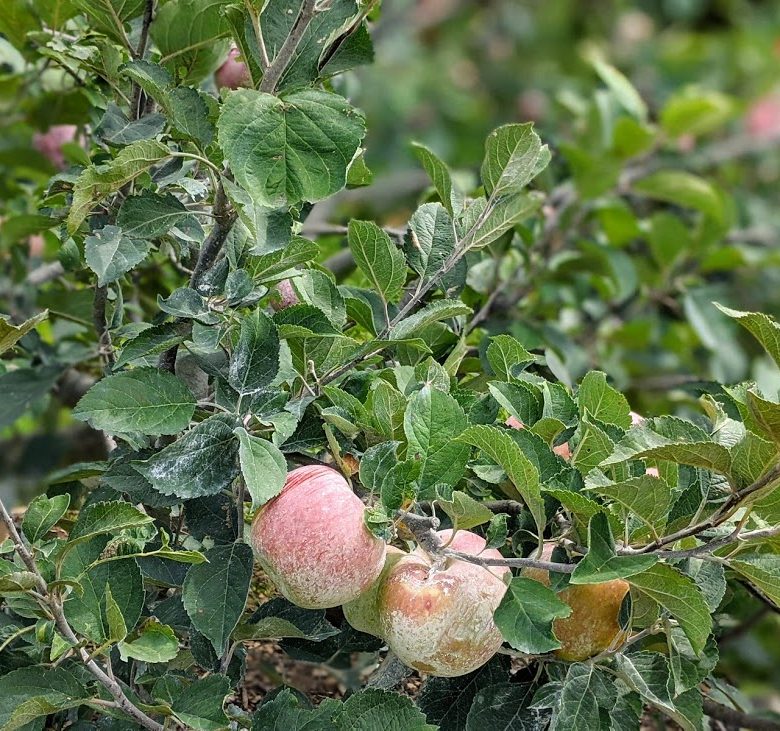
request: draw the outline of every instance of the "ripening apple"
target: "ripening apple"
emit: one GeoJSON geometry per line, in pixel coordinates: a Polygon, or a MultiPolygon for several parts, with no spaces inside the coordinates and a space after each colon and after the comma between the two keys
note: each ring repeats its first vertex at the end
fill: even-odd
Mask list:
{"type": "Polygon", "coordinates": [[[377,604],[379,590],[386,576],[395,565],[407,553],[394,546],[388,544],[384,567],[379,577],[367,590],[354,600],[343,605],[342,610],[347,621],[354,629],[381,638],[381,629],[377,604]]]}
{"type": "Polygon", "coordinates": [[[51,162],[53,166],[59,170],[65,169],[66,165],[64,155],[62,151],[62,146],[67,143],[72,142],[76,139],[77,129],[76,125],[54,125],[44,132],[39,132],[34,134],[32,142],[34,148],[51,162]]]}
{"type": "Polygon", "coordinates": [[[770,93],[752,103],[748,109],[745,118],[745,126],[750,135],[762,140],[780,139],[780,93],[770,93]]]}
{"type": "MultiPolygon", "coordinates": [[[[553,447],[552,450],[555,454],[568,461],[571,456],[571,451],[568,442],[553,447]]],[[[524,429],[525,427],[524,423],[519,419],[513,416],[511,416],[506,420],[505,425],[515,429],[524,429]]]]}
{"type": "MultiPolygon", "coordinates": [[[[412,553],[401,557],[389,571],[379,587],[377,603],[381,633],[390,648],[404,664],[431,675],[449,677],[464,675],[481,666],[493,656],[502,644],[502,637],[493,620],[493,614],[508,587],[503,578],[510,573],[507,567],[487,568],[452,558],[445,558],[440,564],[419,548],[412,553]]],[[[449,545],[452,549],[489,558],[501,558],[495,549],[485,549],[485,541],[475,534],[460,530],[449,545]]],[[[444,544],[452,537],[451,531],[440,531],[438,535],[444,544]]]]}
{"type": "Polygon", "coordinates": [[[281,493],[263,506],[256,516],[251,529],[251,541],[259,562],[279,590],[288,600],[304,608],[330,608],[352,601],[368,589],[380,575],[385,561],[386,543],[369,533],[364,523],[364,505],[352,491],[343,476],[329,467],[317,465],[297,468],[289,473],[281,493]]]}
{"type": "MultiPolygon", "coordinates": [[[[619,623],[620,610],[622,602],[629,590],[629,584],[621,578],[597,584],[572,584],[558,593],[558,597],[572,608],[569,617],[554,619],[553,630],[562,646],[554,652],[560,659],[572,662],[580,662],[620,643],[626,635],[619,623]]],[[[535,579],[549,587],[550,581],[548,571],[540,569],[523,569],[521,573],[526,578],[535,579]]],[[[542,554],[543,560],[550,560],[553,549],[553,545],[547,545],[542,554]]]]}
{"type": "Polygon", "coordinates": [[[215,83],[218,88],[238,89],[238,88],[251,86],[252,80],[246,65],[243,61],[239,60],[240,56],[239,48],[233,47],[229,52],[228,56],[224,63],[219,67],[215,73],[215,83]]]}
{"type": "Polygon", "coordinates": [[[272,308],[276,311],[283,310],[294,305],[299,304],[300,300],[290,280],[285,278],[276,285],[276,293],[274,298],[271,303],[272,308]]]}

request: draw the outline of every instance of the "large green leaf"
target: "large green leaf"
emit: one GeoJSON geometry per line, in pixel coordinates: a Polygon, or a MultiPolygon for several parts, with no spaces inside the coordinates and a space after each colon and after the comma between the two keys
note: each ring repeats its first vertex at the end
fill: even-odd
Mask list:
{"type": "Polygon", "coordinates": [[[390,331],[390,338],[394,340],[405,340],[416,336],[433,323],[460,316],[470,314],[472,309],[459,300],[447,299],[434,300],[418,311],[397,323],[390,331]]]}
{"type": "Polygon", "coordinates": [[[145,6],[144,0],[72,0],[73,4],[88,16],[92,25],[96,29],[105,33],[115,40],[125,44],[128,49],[132,48],[128,39],[129,30],[127,27],[128,21],[141,15],[145,6]]]}
{"type": "Polygon", "coordinates": [[[560,643],[554,635],[552,627],[554,619],[568,617],[571,613],[571,607],[564,602],[550,589],[539,582],[528,578],[514,577],[511,582],[499,606],[494,613],[495,622],[505,640],[516,650],[530,654],[543,654],[560,647],[560,643]]]}
{"type": "Polygon", "coordinates": [[[491,426],[478,425],[469,427],[457,439],[478,448],[487,456],[494,461],[504,470],[531,512],[540,531],[545,523],[544,501],[541,495],[538,470],[507,431],[491,426]]]}
{"type": "Polygon", "coordinates": [[[776,606],[780,606],[780,556],[772,554],[740,554],[729,561],[729,567],[745,577],[750,583],[756,587],[773,602],[776,606]]]}
{"type": "Polygon", "coordinates": [[[682,170],[659,170],[641,179],[634,184],[634,190],[651,198],[696,209],[719,223],[724,223],[725,209],[722,193],[710,182],[700,177],[682,170]]]}
{"type": "Polygon", "coordinates": [[[780,324],[773,318],[768,315],[761,313],[739,311],[727,308],[715,303],[718,308],[725,314],[734,319],[756,338],[774,360],[780,368],[780,324]]]}
{"type": "Polygon", "coordinates": [[[268,387],[274,380],[279,370],[280,347],[278,333],[273,321],[258,308],[243,317],[241,323],[239,339],[231,358],[228,374],[228,382],[241,396],[251,394],[268,387]]]}
{"type": "Polygon", "coordinates": [[[229,727],[228,720],[223,709],[226,698],[231,691],[231,682],[225,675],[212,675],[207,677],[198,679],[183,688],[172,700],[171,704],[174,716],[187,728],[196,731],[219,731],[229,727]]]}
{"type": "Polygon", "coordinates": [[[365,133],[364,117],[341,96],[317,90],[304,90],[280,97],[252,90],[242,89],[230,92],[223,106],[218,125],[219,143],[237,181],[261,204],[273,208],[293,205],[302,201],[318,201],[331,195],[344,187],[348,167],[356,152],[365,133]]]}
{"type": "Polygon", "coordinates": [[[496,129],[488,135],[485,145],[485,155],[481,170],[482,181],[487,193],[495,198],[506,195],[520,193],[549,163],[551,156],[548,147],[542,144],[540,139],[533,129],[533,123],[507,124],[496,129]]]}
{"type": "Polygon", "coordinates": [[[237,460],[239,443],[233,432],[234,420],[232,416],[216,415],[200,423],[176,441],[145,461],[133,463],[135,467],[162,495],[175,495],[183,499],[212,495],[216,495],[229,486],[238,474],[237,460]]]}
{"type": "Polygon", "coordinates": [[[285,483],[287,472],[287,465],[283,454],[271,441],[250,435],[243,427],[238,427],[235,431],[240,443],[239,456],[242,474],[248,491],[252,499],[253,510],[258,508],[280,493],[285,483]]]}
{"type": "Polygon", "coordinates": [[[627,430],[631,425],[630,407],[626,399],[622,394],[607,383],[606,374],[598,371],[591,371],[582,379],[577,394],[577,401],[581,416],[587,412],[594,418],[603,423],[616,425],[627,430]]]}
{"type": "Polygon", "coordinates": [[[6,318],[0,315],[0,356],[11,348],[23,337],[48,317],[48,310],[44,310],[36,315],[17,326],[12,325],[6,318]]]}
{"type": "Polygon", "coordinates": [[[45,666],[27,666],[0,676],[0,728],[9,731],[22,728],[39,718],[63,710],[76,707],[88,701],[92,695],[74,675],[64,668],[49,668],[45,666]]]}
{"type": "Polygon", "coordinates": [[[403,252],[393,243],[388,234],[373,222],[351,220],[348,229],[348,243],[356,263],[376,291],[380,293],[386,302],[396,302],[401,296],[406,277],[406,264],[403,252]]]}
{"type": "Polygon", "coordinates": [[[185,384],[171,373],[153,368],[140,368],[103,378],[90,388],[73,411],[74,418],[87,422],[94,428],[111,434],[136,432],[150,435],[175,434],[187,427],[194,413],[196,400],[185,384]]]}
{"type": "Polygon", "coordinates": [[[67,510],[70,502],[70,494],[55,495],[50,498],[45,495],[38,496],[30,502],[25,513],[22,524],[22,530],[28,540],[33,543],[46,535],[51,528],[60,520],[67,510]]]}
{"type": "Polygon", "coordinates": [[[679,623],[697,655],[702,651],[712,630],[712,616],[702,593],[693,580],[668,564],[658,563],[648,570],[627,578],[630,584],[669,612],[679,623]]]}
{"type": "Polygon", "coordinates": [[[437,727],[426,723],[424,715],[408,697],[388,691],[371,688],[354,694],[345,702],[336,720],[336,728],[346,731],[376,731],[380,729],[403,729],[403,731],[435,731],[437,727]]]}
{"type": "Polygon", "coordinates": [[[452,254],[455,248],[455,234],[451,216],[440,203],[425,203],[416,210],[409,221],[409,230],[405,242],[405,250],[410,265],[424,281],[430,280],[438,274],[447,258],[452,254]]]}
{"type": "Polygon", "coordinates": [[[253,550],[244,542],[237,542],[230,545],[214,547],[205,553],[207,563],[192,565],[187,573],[183,588],[182,601],[194,627],[210,641],[217,654],[221,655],[227,647],[231,635],[243,612],[247,599],[253,566],[253,550]]]}
{"type": "Polygon", "coordinates": [[[423,500],[433,497],[431,490],[438,482],[454,486],[463,475],[469,454],[469,447],[461,441],[454,440],[467,427],[467,420],[462,408],[452,396],[430,386],[426,386],[410,398],[404,415],[404,430],[408,443],[408,455],[420,463],[419,485],[423,500]]]}
{"type": "Polygon", "coordinates": [[[99,535],[106,534],[116,534],[123,530],[140,527],[152,523],[153,518],[129,503],[120,501],[110,501],[106,502],[94,502],[85,507],[81,512],[69,535],[69,545],[89,540],[99,535]]]}
{"type": "Polygon", "coordinates": [[[156,140],[142,140],[123,148],[112,161],[99,167],[91,166],[85,169],[75,182],[73,189],[73,198],[67,219],[67,226],[69,233],[74,233],[90,213],[91,208],[112,193],[114,193],[168,155],[168,148],[156,140]]]}
{"type": "Polygon", "coordinates": [[[140,239],[132,238],[116,226],[105,226],[85,238],[85,259],[89,267],[98,276],[98,285],[102,286],[115,281],[142,261],[147,255],[151,247],[150,242],[140,239]]]}
{"type": "Polygon", "coordinates": [[[464,731],[524,731],[540,731],[547,728],[549,716],[547,712],[530,707],[530,703],[533,698],[534,685],[526,683],[513,683],[505,682],[490,685],[479,690],[468,713],[465,726],[453,727],[453,731],[460,728],[464,731]]]}

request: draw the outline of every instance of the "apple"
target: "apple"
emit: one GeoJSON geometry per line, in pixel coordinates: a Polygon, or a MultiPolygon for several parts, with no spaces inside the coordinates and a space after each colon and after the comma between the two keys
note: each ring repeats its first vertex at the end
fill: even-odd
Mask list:
{"type": "MultiPolygon", "coordinates": [[[[569,617],[555,619],[552,630],[562,645],[554,652],[560,659],[572,662],[581,662],[611,647],[617,646],[625,638],[626,633],[619,624],[620,607],[629,589],[629,584],[621,578],[597,584],[572,584],[558,593],[558,597],[572,608],[569,617]]],[[[524,577],[534,579],[549,587],[549,572],[541,569],[523,569],[521,573],[524,577]]],[[[542,560],[550,560],[554,546],[548,544],[542,553],[542,560]]]]}
{"type": "Polygon", "coordinates": [[[388,545],[384,566],[378,579],[362,594],[354,600],[343,605],[342,609],[347,621],[354,629],[381,638],[381,629],[377,604],[379,590],[386,576],[406,552],[394,546],[388,545]]]}
{"type": "Polygon", "coordinates": [[[330,608],[352,601],[368,589],[380,575],[385,561],[386,543],[371,534],[364,523],[364,506],[340,473],[324,465],[301,467],[289,472],[281,493],[263,506],[255,517],[251,529],[251,541],[259,562],[278,589],[288,600],[304,608],[330,608]]]}
{"type": "Polygon", "coordinates": [[[273,309],[277,311],[283,310],[300,303],[299,298],[290,280],[286,279],[279,282],[276,286],[276,294],[271,304],[273,309]]]}
{"type": "Polygon", "coordinates": [[[65,159],[62,150],[62,146],[66,143],[72,142],[76,139],[77,129],[76,125],[56,125],[49,127],[48,131],[35,133],[32,141],[33,147],[51,162],[53,166],[59,170],[65,169],[66,165],[65,159]]]}
{"type": "MultiPolygon", "coordinates": [[[[571,451],[568,442],[554,447],[551,449],[555,454],[568,461],[571,456],[571,451]]],[[[505,425],[516,429],[524,429],[525,427],[524,423],[519,419],[513,416],[511,416],[506,420],[505,425]]]]}
{"type": "MultiPolygon", "coordinates": [[[[505,567],[490,569],[453,558],[435,559],[419,548],[412,553],[402,557],[391,567],[379,588],[377,602],[381,635],[401,662],[421,672],[436,676],[452,677],[467,674],[487,662],[501,646],[503,639],[493,620],[493,614],[505,593],[507,585],[502,578],[511,572],[505,567]]],[[[460,530],[449,544],[452,549],[484,557],[501,558],[495,549],[485,549],[485,541],[475,534],[460,530]]],[[[437,535],[446,545],[452,537],[452,531],[440,531],[437,535]]]]}
{"type": "Polygon", "coordinates": [[[240,52],[238,48],[234,47],[229,51],[228,56],[224,63],[219,67],[215,73],[215,82],[218,88],[237,89],[243,87],[250,87],[252,83],[251,77],[245,63],[239,60],[240,52]]]}
{"type": "Polygon", "coordinates": [[[753,102],[747,111],[745,118],[745,124],[748,134],[762,140],[780,139],[780,93],[770,93],[753,102]]]}

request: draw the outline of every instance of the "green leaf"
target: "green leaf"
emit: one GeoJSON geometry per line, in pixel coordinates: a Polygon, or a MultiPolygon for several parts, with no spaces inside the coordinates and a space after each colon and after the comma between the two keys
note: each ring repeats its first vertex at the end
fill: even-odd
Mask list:
{"type": "Polygon", "coordinates": [[[114,367],[118,369],[136,360],[161,354],[170,348],[181,343],[186,339],[184,334],[180,333],[179,327],[174,323],[163,323],[143,330],[131,340],[127,341],[120,351],[114,367]]]}
{"type": "Polygon", "coordinates": [[[486,352],[487,359],[495,375],[503,381],[512,381],[522,368],[535,360],[534,356],[530,353],[512,336],[502,334],[492,338],[486,352]]]}
{"type": "Polygon", "coordinates": [[[404,430],[408,443],[408,457],[420,462],[419,484],[422,499],[432,498],[431,489],[438,483],[455,485],[463,475],[469,454],[469,448],[462,442],[455,439],[467,427],[467,420],[462,408],[452,396],[426,385],[410,398],[404,415],[404,430]]]}
{"type": "Polygon", "coordinates": [[[753,390],[747,391],[747,401],[749,410],[756,422],[766,434],[770,436],[776,443],[780,445],[780,404],[767,400],[763,398],[753,390]]]}
{"type": "Polygon", "coordinates": [[[580,472],[584,476],[601,463],[613,452],[614,444],[606,432],[590,420],[588,414],[581,419],[579,431],[581,435],[571,458],[571,462],[580,472]]]}
{"type": "Polygon", "coordinates": [[[406,501],[413,501],[417,498],[421,468],[420,462],[414,459],[408,459],[402,462],[398,462],[391,466],[383,476],[379,491],[382,505],[388,511],[399,510],[406,501]]]}
{"type": "Polygon", "coordinates": [[[92,695],[73,674],[61,667],[52,669],[45,666],[28,666],[10,672],[0,676],[0,728],[9,731],[21,729],[38,718],[76,707],[89,701],[92,695]]]}
{"type": "Polygon", "coordinates": [[[121,150],[113,161],[99,167],[91,166],[84,170],[74,184],[72,204],[67,217],[67,231],[74,234],[94,206],[112,193],[117,191],[132,180],[168,155],[168,148],[155,140],[143,140],[132,144],[121,150]]]}
{"type": "Polygon", "coordinates": [[[336,728],[345,731],[372,731],[400,729],[404,731],[436,731],[436,727],[426,723],[425,715],[416,707],[410,698],[393,692],[371,688],[351,695],[344,704],[336,719],[336,728]]]}
{"type": "Polygon", "coordinates": [[[616,425],[623,429],[628,429],[631,425],[630,407],[625,397],[607,383],[606,374],[598,371],[591,371],[582,379],[577,394],[577,399],[580,415],[584,416],[587,411],[594,418],[603,423],[616,425]]]}
{"type": "Polygon", "coordinates": [[[668,137],[675,138],[685,134],[700,136],[708,134],[722,126],[734,113],[735,105],[731,98],[716,90],[687,88],[675,94],[666,102],[661,111],[661,125],[668,137]]]}
{"type": "Polygon", "coordinates": [[[712,630],[712,617],[702,593],[693,580],[668,564],[658,563],[645,572],[631,576],[627,579],[633,587],[647,596],[669,612],[678,622],[697,654],[702,651],[712,630]]]}
{"type": "Polygon", "coordinates": [[[170,0],[158,9],[150,29],[150,34],[162,57],[161,63],[185,83],[198,82],[214,71],[228,50],[227,36],[230,29],[222,11],[228,3],[227,0],[170,0]]]}
{"type": "Polygon", "coordinates": [[[494,548],[497,549],[505,545],[508,535],[508,527],[507,525],[509,516],[505,513],[499,513],[492,516],[485,535],[486,541],[486,549],[494,548]]]}
{"type": "Polygon", "coordinates": [[[643,474],[618,483],[592,486],[590,490],[615,502],[638,517],[656,534],[666,525],[672,498],[672,491],[664,480],[643,474]]]}
{"type": "Polygon", "coordinates": [[[170,626],[160,623],[156,618],[150,618],[140,629],[132,639],[119,643],[118,648],[121,658],[125,663],[130,658],[149,663],[162,663],[169,662],[175,658],[179,650],[179,643],[175,633],[170,626]]]}
{"type": "Polygon", "coordinates": [[[70,502],[70,494],[62,494],[50,498],[45,495],[41,495],[33,499],[28,506],[22,522],[22,531],[30,542],[34,543],[45,536],[48,532],[62,517],[68,509],[70,502]]]}
{"type": "Polygon", "coordinates": [[[12,325],[6,318],[0,315],[0,355],[12,348],[18,341],[48,317],[48,310],[44,310],[36,315],[17,326],[12,325]]]}
{"type": "Polygon", "coordinates": [[[253,510],[258,508],[280,493],[284,486],[287,474],[287,466],[285,458],[281,452],[272,442],[251,435],[242,427],[237,427],[234,432],[238,437],[240,445],[239,450],[239,456],[241,471],[245,481],[247,489],[252,499],[252,506],[253,510]]]}
{"type": "Polygon", "coordinates": [[[340,631],[326,620],[324,610],[316,610],[304,609],[282,598],[274,598],[260,606],[246,623],[239,625],[235,633],[236,637],[243,640],[250,639],[254,640],[292,638],[305,639],[313,641],[321,641],[338,634],[340,631]]]}
{"type": "Polygon", "coordinates": [[[543,654],[560,647],[560,643],[553,634],[552,625],[555,618],[563,618],[571,615],[571,608],[551,590],[539,582],[528,578],[514,577],[511,582],[499,606],[494,613],[494,620],[504,639],[516,650],[530,654],[543,654]]]}
{"type": "Polygon", "coordinates": [[[570,584],[597,584],[616,579],[625,578],[646,570],[658,562],[658,557],[653,555],[623,556],[617,556],[615,551],[613,535],[606,514],[599,512],[591,518],[588,529],[588,553],[577,565],[570,578],[570,584]]]}
{"type": "Polygon", "coordinates": [[[338,95],[316,90],[304,90],[279,97],[248,89],[240,89],[230,93],[223,105],[218,124],[219,143],[238,183],[252,194],[262,205],[273,208],[293,205],[302,201],[318,201],[331,195],[345,186],[347,169],[355,154],[365,133],[365,123],[362,114],[338,95]]]}
{"type": "Polygon", "coordinates": [[[362,456],[359,467],[359,478],[363,486],[373,494],[379,493],[383,481],[388,472],[397,462],[396,451],[401,442],[395,441],[387,441],[371,447],[362,456]]]}
{"type": "Polygon", "coordinates": [[[231,691],[231,682],[225,675],[210,675],[183,687],[179,693],[173,699],[171,705],[175,717],[187,728],[196,731],[221,731],[230,725],[223,709],[226,698],[231,691]]]}
{"type": "Polygon", "coordinates": [[[458,300],[443,299],[433,301],[415,313],[397,323],[390,331],[390,338],[394,340],[403,340],[414,337],[430,324],[455,317],[471,314],[472,309],[458,300]]]}
{"type": "Polygon", "coordinates": [[[780,368],[780,324],[774,319],[766,314],[734,310],[714,303],[723,313],[734,319],[756,338],[780,368]]]}
{"type": "Polygon", "coordinates": [[[246,315],[242,318],[239,339],[231,358],[228,374],[228,382],[241,396],[254,393],[268,387],[275,379],[279,370],[280,349],[278,332],[272,320],[258,308],[246,315]]]}
{"type": "Polygon", "coordinates": [[[437,203],[425,203],[416,210],[409,221],[409,230],[405,239],[405,251],[410,266],[421,277],[422,281],[430,281],[438,275],[446,261],[455,249],[455,234],[451,217],[442,205],[437,203]]]}
{"type": "Polygon", "coordinates": [[[218,321],[216,314],[211,312],[206,298],[190,287],[181,287],[174,290],[167,299],[158,294],[157,299],[158,306],[162,311],[179,318],[193,319],[207,325],[215,325],[218,321]]]}
{"type": "Polygon", "coordinates": [[[428,148],[420,143],[413,142],[410,147],[430,178],[443,205],[451,216],[461,209],[463,204],[463,196],[453,185],[450,172],[445,163],[428,148]]]}
{"type": "Polygon", "coordinates": [[[131,120],[122,109],[110,101],[104,114],[95,130],[95,135],[108,145],[115,147],[122,147],[141,140],[153,139],[163,131],[166,121],[164,116],[156,112],[144,115],[139,120],[131,120]]]}
{"type": "MultiPolygon", "coordinates": [[[[613,698],[605,698],[605,682],[596,666],[582,663],[576,663],[569,666],[567,673],[556,696],[550,727],[550,731],[564,731],[570,729],[600,728],[599,709],[606,699],[613,702],[613,698]]],[[[612,690],[614,686],[610,683],[608,687],[612,690]]]]}
{"type": "Polygon", "coordinates": [[[133,50],[129,43],[126,28],[128,21],[141,15],[144,8],[144,0],[72,0],[74,5],[88,16],[93,28],[105,33],[115,40],[125,44],[128,49],[133,50]]]}
{"type": "Polygon", "coordinates": [[[506,473],[534,517],[537,527],[541,531],[546,522],[543,499],[540,491],[538,470],[506,431],[490,426],[479,425],[469,427],[458,437],[458,441],[464,442],[478,448],[500,466],[506,473]]]}
{"type": "Polygon", "coordinates": [[[126,631],[131,631],[140,618],[144,603],[143,578],[134,558],[123,558],[97,563],[109,545],[109,538],[104,536],[85,542],[76,543],[63,560],[62,576],[78,582],[81,592],[72,592],[64,603],[64,613],[75,631],[100,645],[115,640],[114,633],[120,633],[122,623],[126,631]]]}
{"type": "Polygon", "coordinates": [[[682,170],[661,170],[647,176],[633,184],[634,190],[653,199],[671,203],[680,206],[689,207],[701,212],[718,223],[723,223],[725,215],[723,198],[719,190],[712,184],[702,178],[682,170]]]}
{"type": "Polygon", "coordinates": [[[572,514],[578,517],[583,523],[587,523],[591,518],[599,512],[604,510],[604,506],[588,497],[581,492],[557,488],[543,488],[544,493],[556,499],[572,514]]]}
{"type": "Polygon", "coordinates": [[[481,176],[486,192],[494,198],[506,195],[520,193],[549,163],[551,156],[548,147],[542,144],[540,139],[533,129],[533,122],[523,124],[507,124],[496,129],[488,135],[485,144],[485,155],[481,170],[481,176]]]}
{"type": "Polygon", "coordinates": [[[343,328],[346,322],[346,310],[344,298],[330,277],[323,272],[313,269],[304,272],[293,280],[293,286],[302,300],[324,312],[331,323],[338,328],[343,328]]]}
{"type": "Polygon", "coordinates": [[[535,192],[508,195],[492,203],[486,212],[487,203],[483,200],[479,201],[466,210],[466,219],[469,224],[463,237],[469,244],[469,251],[484,248],[498,239],[517,225],[522,223],[534,213],[541,208],[545,196],[535,192]]]}
{"type": "Polygon", "coordinates": [[[533,696],[534,685],[526,683],[506,683],[490,684],[479,690],[468,713],[465,726],[453,727],[471,731],[532,731],[546,727],[548,714],[528,707],[533,696]]]}
{"type": "Polygon", "coordinates": [[[505,410],[525,427],[534,426],[541,416],[543,409],[543,396],[536,386],[527,382],[520,381],[514,383],[492,382],[487,385],[491,395],[505,410]]]}
{"type": "Polygon", "coordinates": [[[109,376],[102,379],[89,389],[79,402],[73,412],[75,418],[89,423],[93,428],[113,434],[135,432],[151,435],[175,434],[187,427],[194,413],[196,400],[185,384],[171,373],[153,368],[139,368],[131,371],[109,376]]]}
{"type": "Polygon", "coordinates": [[[253,566],[252,549],[242,541],[229,545],[215,547],[206,552],[207,563],[190,566],[185,579],[182,595],[182,601],[194,627],[210,641],[219,656],[226,650],[231,634],[242,614],[246,603],[253,566]]]}
{"type": "MultiPolygon", "coordinates": [[[[442,677],[428,676],[423,684],[417,697],[417,702],[420,708],[426,715],[428,721],[438,724],[440,728],[464,731],[467,727],[467,718],[478,694],[482,690],[506,681],[509,676],[509,665],[507,658],[497,655],[484,665],[475,671],[462,676],[452,677],[442,677]]],[[[485,724],[479,729],[494,728],[492,724],[485,724]]],[[[520,704],[512,706],[514,712],[520,704]]]]}
{"type": "Polygon", "coordinates": [[[595,57],[589,60],[600,78],[612,92],[625,110],[642,122],[647,120],[648,112],[646,105],[637,91],[625,75],[616,68],[599,58],[595,57]]]}
{"type": "Polygon", "coordinates": [[[42,399],[52,389],[62,372],[62,368],[58,366],[45,366],[34,368],[20,368],[0,374],[0,391],[3,395],[3,407],[0,411],[0,428],[4,428],[13,424],[20,417],[42,399]]]}
{"type": "Polygon", "coordinates": [[[260,708],[254,713],[251,727],[252,731],[266,731],[270,729],[285,729],[285,731],[324,731],[328,729],[337,729],[333,722],[334,716],[341,710],[341,703],[332,699],[326,699],[316,708],[311,708],[304,704],[298,694],[293,693],[289,688],[283,688],[275,697],[264,702],[260,708]]]}
{"type": "Polygon", "coordinates": [[[85,260],[91,270],[97,274],[99,287],[115,281],[132,269],[146,257],[151,247],[150,242],[144,240],[132,238],[124,233],[121,228],[114,226],[106,226],[85,238],[85,260]]]}
{"type": "Polygon", "coordinates": [[[374,223],[366,221],[350,220],[348,228],[348,243],[356,263],[373,287],[382,297],[385,302],[397,302],[401,297],[406,277],[406,262],[402,251],[393,243],[388,234],[374,223]]]}
{"type": "Polygon", "coordinates": [[[69,545],[89,540],[99,535],[106,534],[116,535],[121,531],[146,525],[153,522],[153,518],[127,502],[117,501],[109,501],[107,502],[95,502],[90,504],[82,510],[70,533],[68,541],[69,545]]]}
{"type": "Polygon", "coordinates": [[[780,606],[780,556],[772,554],[739,554],[728,562],[729,567],[743,576],[763,594],[767,596],[776,606],[780,606]]]}
{"type": "Polygon", "coordinates": [[[106,635],[106,640],[112,643],[117,643],[122,641],[127,635],[127,629],[121,609],[113,597],[110,585],[107,583],[105,587],[105,614],[108,631],[106,635]]]}
{"type": "Polygon", "coordinates": [[[178,199],[170,193],[161,195],[145,189],[140,195],[131,196],[125,199],[117,215],[116,223],[125,236],[143,239],[157,239],[185,220],[196,221],[194,217],[178,199]]]}
{"type": "Polygon", "coordinates": [[[173,495],[185,499],[217,494],[229,486],[238,474],[237,459],[239,444],[233,433],[234,419],[228,415],[215,415],[197,425],[176,441],[144,462],[134,462],[133,466],[148,480],[156,490],[164,495],[173,495]]]}
{"type": "Polygon", "coordinates": [[[493,517],[493,513],[485,506],[464,492],[456,490],[452,492],[451,500],[437,499],[437,503],[450,518],[455,530],[466,530],[490,521],[493,517]]]}

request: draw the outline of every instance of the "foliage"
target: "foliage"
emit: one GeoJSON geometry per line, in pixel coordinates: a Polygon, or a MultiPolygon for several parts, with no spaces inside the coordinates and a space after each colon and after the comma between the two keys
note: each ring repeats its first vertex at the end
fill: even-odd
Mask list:
{"type": "MultiPolygon", "coordinates": [[[[0,49],[6,62],[0,104],[23,92],[25,103],[8,125],[0,165],[13,169],[1,182],[9,319],[0,321],[2,426],[23,429],[39,421],[76,419],[100,434],[106,452],[49,474],[47,491],[30,503],[19,527],[0,501],[9,539],[0,544],[0,727],[41,729],[45,719],[137,727],[341,729],[637,729],[645,706],[689,731],[745,702],[719,675],[717,639],[744,616],[733,598],[745,589],[770,608],[780,606],[780,409],[776,393],[748,380],[732,334],[740,325],[764,351],[763,368],[780,369],[780,323],[730,297],[717,309],[707,288],[684,283],[688,265],[721,268],[738,215],[732,198],[693,156],[670,159],[674,139],[723,129],[731,101],[707,92],[686,91],[651,109],[626,76],[597,54],[589,60],[601,88],[581,103],[578,123],[553,152],[530,122],[502,124],[489,133],[469,176],[457,174],[425,144],[412,149],[430,184],[400,230],[356,216],[335,230],[347,271],[328,260],[334,232],[315,227],[319,201],[368,183],[365,116],[347,95],[352,69],[373,60],[369,28],[379,15],[374,3],[258,0],[76,0],[45,3],[11,0],[0,22],[0,49]],[[445,557],[453,552],[429,537],[438,521],[483,533],[512,569],[549,568],[550,587],[517,573],[494,616],[510,654],[524,666],[512,676],[502,654],[465,678],[428,678],[414,703],[379,671],[363,689],[352,661],[374,664],[382,645],[334,619],[275,598],[255,607],[253,558],[244,533],[255,512],[281,491],[287,470],[314,461],[335,465],[367,501],[366,524],[377,536],[445,557]],[[700,380],[673,415],[635,419],[624,342],[643,355],[642,375],[667,355],[642,334],[660,321],[686,347],[691,326],[710,349],[716,379],[700,380]],[[558,591],[618,579],[630,584],[621,639],[585,663],[563,663],[553,623],[570,612],[558,591]],[[244,679],[246,641],[278,639],[290,657],[327,665],[347,683],[350,697],[313,704],[288,687],[274,691],[255,709],[233,700],[244,679]],[[78,125],[59,170],[31,148],[31,137],[56,123],[78,125]],[[248,88],[215,89],[211,76],[235,43],[249,71],[248,88]],[[608,329],[620,312],[620,325],[587,357],[588,328],[560,329],[565,312],[608,329]],[[28,273],[29,237],[38,235],[57,260],[28,273]],[[689,319],[670,324],[658,314],[669,300],[689,319]],[[502,314],[517,306],[523,317],[506,329],[502,314]],[[542,543],[557,547],[553,559],[540,561],[542,543]],[[279,301],[286,286],[296,303],[279,301]]],[[[675,367],[703,378],[682,349],[674,348],[675,367]]]]}

